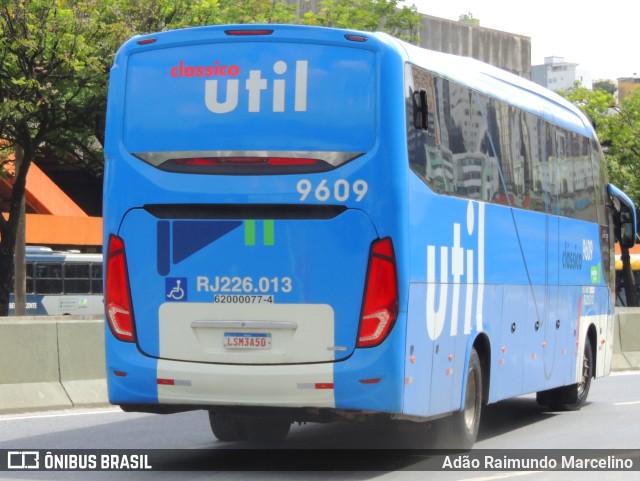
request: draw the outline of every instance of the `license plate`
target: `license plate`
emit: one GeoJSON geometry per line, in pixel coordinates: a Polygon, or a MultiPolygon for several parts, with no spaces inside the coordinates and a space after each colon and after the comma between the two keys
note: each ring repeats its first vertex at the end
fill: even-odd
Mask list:
{"type": "Polygon", "coordinates": [[[258,350],[271,349],[272,344],[271,333],[224,333],[224,347],[228,349],[237,349],[258,350]]]}

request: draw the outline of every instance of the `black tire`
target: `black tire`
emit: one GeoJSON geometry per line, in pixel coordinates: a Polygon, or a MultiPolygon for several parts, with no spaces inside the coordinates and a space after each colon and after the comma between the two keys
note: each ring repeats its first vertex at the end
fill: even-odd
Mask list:
{"type": "Polygon", "coordinates": [[[277,419],[273,420],[265,419],[250,419],[245,422],[245,427],[247,435],[247,439],[251,442],[263,444],[268,443],[277,443],[283,441],[288,435],[291,425],[291,421],[277,419]]]}
{"type": "Polygon", "coordinates": [[[577,400],[574,404],[575,408],[573,409],[578,409],[583,406],[586,402],[589,392],[592,378],[593,378],[595,368],[592,347],[591,343],[587,337],[585,344],[585,349],[582,364],[582,373],[581,380],[576,384],[577,394],[577,400]]]}
{"type": "Polygon", "coordinates": [[[441,447],[449,449],[470,449],[475,442],[478,434],[483,401],[483,390],[482,369],[479,357],[474,347],[471,353],[468,366],[463,409],[440,421],[439,434],[441,447]]]}
{"type": "Polygon", "coordinates": [[[593,354],[593,349],[590,340],[587,338],[585,342],[585,347],[582,359],[582,373],[580,381],[578,383],[549,390],[537,393],[537,402],[542,405],[547,406],[552,410],[557,411],[570,411],[579,410],[586,402],[588,395],[595,368],[593,354]]]}
{"type": "Polygon", "coordinates": [[[209,420],[212,431],[215,437],[219,440],[225,442],[231,442],[246,441],[248,438],[247,431],[243,422],[228,415],[209,411],[209,420]]]}

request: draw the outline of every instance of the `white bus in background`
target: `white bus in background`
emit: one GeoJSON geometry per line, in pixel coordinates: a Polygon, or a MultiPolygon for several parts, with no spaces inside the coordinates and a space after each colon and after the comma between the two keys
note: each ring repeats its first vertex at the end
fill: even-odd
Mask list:
{"type": "MultiPolygon", "coordinates": [[[[48,247],[26,246],[26,314],[30,316],[53,315],[100,315],[104,314],[102,264],[103,258],[102,254],[87,254],[74,251],[56,251],[48,247]]],[[[10,296],[9,315],[13,315],[15,311],[14,294],[10,296]]]]}

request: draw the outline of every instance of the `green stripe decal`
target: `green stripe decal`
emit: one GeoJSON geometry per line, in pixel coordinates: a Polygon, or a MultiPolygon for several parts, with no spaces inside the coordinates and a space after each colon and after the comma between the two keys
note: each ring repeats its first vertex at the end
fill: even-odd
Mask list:
{"type": "Polygon", "coordinates": [[[255,230],[256,228],[254,220],[247,220],[244,222],[245,226],[245,246],[255,246],[256,240],[256,235],[255,230]]]}
{"type": "MultiPolygon", "coordinates": [[[[257,225],[257,220],[244,220],[244,242],[246,246],[256,246],[257,238],[260,238],[260,232],[257,232],[257,227],[259,231],[260,225],[257,225]]],[[[264,246],[274,246],[275,242],[275,226],[274,220],[264,220],[262,223],[262,242],[264,246]]]]}
{"type": "Polygon", "coordinates": [[[275,241],[275,237],[274,222],[273,220],[265,220],[263,223],[263,240],[265,246],[273,246],[275,241]]]}

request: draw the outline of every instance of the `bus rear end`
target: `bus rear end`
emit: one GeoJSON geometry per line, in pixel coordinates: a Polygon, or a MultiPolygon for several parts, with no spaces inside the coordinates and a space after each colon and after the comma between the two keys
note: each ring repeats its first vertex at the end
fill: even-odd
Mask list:
{"type": "Polygon", "coordinates": [[[252,26],[199,28],[136,38],[124,45],[117,56],[110,81],[105,174],[105,212],[107,364],[110,401],[132,410],[209,408],[215,435],[231,439],[243,434],[248,419],[321,420],[367,411],[398,413],[402,407],[404,334],[403,328],[405,286],[397,280],[402,266],[397,257],[402,240],[400,195],[405,159],[392,159],[378,138],[383,129],[402,145],[403,111],[382,116],[378,94],[382,85],[396,96],[391,103],[403,106],[402,61],[379,40],[327,29],[252,26]],[[382,67],[397,70],[397,75],[380,74],[382,67]]]}

